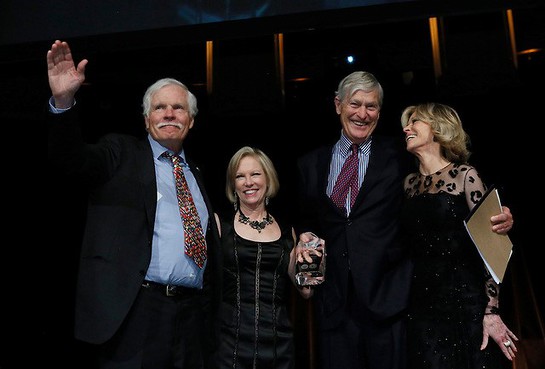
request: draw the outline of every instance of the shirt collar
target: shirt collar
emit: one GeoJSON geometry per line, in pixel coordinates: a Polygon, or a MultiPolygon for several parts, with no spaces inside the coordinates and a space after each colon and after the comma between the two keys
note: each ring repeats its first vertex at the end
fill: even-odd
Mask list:
{"type": "MultiPolygon", "coordinates": [[[[350,149],[353,143],[341,130],[341,136],[339,140],[336,145],[336,149],[345,157],[351,154],[352,150],[350,149]]],[[[368,152],[372,140],[372,136],[370,136],[362,143],[358,145],[358,153],[364,152],[368,152]]]]}
{"type": "Polygon", "coordinates": [[[154,158],[159,159],[164,152],[167,151],[174,155],[178,155],[182,160],[184,163],[188,163],[187,162],[185,158],[185,152],[183,148],[180,152],[176,153],[164,147],[158,142],[149,134],[148,135],[148,140],[151,146],[154,158]]]}

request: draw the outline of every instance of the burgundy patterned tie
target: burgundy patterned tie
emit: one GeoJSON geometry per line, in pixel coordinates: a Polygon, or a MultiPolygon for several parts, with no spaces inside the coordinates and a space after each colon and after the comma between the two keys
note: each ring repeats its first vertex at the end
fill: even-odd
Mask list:
{"type": "Polygon", "coordinates": [[[184,229],[185,249],[185,253],[192,258],[199,267],[202,268],[207,258],[206,251],[206,245],[203,231],[200,219],[185,177],[179,156],[166,152],[161,155],[169,158],[172,162],[173,166],[173,170],[176,182],[177,193],[177,197],[184,229]]]}
{"type": "Polygon", "coordinates": [[[353,207],[358,191],[358,168],[359,164],[358,149],[358,144],[354,144],[350,147],[352,152],[343,165],[335,183],[331,196],[332,201],[341,209],[345,210],[347,196],[350,194],[350,206],[353,207]]]}

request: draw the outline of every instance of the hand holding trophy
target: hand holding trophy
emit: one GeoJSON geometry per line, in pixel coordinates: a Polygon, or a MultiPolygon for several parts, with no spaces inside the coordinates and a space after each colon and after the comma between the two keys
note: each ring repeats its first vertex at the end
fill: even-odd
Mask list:
{"type": "Polygon", "coordinates": [[[299,242],[297,246],[297,261],[295,267],[295,279],[297,284],[302,287],[319,285],[325,280],[325,241],[313,233],[311,232],[306,232],[301,234],[299,242]]]}

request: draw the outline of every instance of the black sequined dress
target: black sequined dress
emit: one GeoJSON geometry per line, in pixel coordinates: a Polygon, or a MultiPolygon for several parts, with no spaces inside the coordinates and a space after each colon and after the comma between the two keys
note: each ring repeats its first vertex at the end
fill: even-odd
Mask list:
{"type": "Polygon", "coordinates": [[[272,242],[256,242],[241,238],[234,231],[232,222],[222,221],[222,249],[224,260],[224,276],[223,301],[221,309],[221,341],[217,360],[218,368],[224,369],[231,368],[235,369],[256,368],[294,369],[294,349],[292,324],[289,319],[288,304],[290,281],[288,271],[290,252],[294,245],[290,227],[281,227],[282,233],[280,239],[272,242]]]}
{"type": "Polygon", "coordinates": [[[468,165],[450,164],[432,175],[410,174],[405,181],[406,198],[402,212],[402,226],[415,263],[412,285],[408,325],[409,369],[485,369],[500,368],[500,350],[491,338],[486,349],[481,351],[483,313],[488,301],[485,289],[487,275],[483,261],[467,233],[463,223],[470,210],[484,194],[485,190],[476,170],[468,165]]]}

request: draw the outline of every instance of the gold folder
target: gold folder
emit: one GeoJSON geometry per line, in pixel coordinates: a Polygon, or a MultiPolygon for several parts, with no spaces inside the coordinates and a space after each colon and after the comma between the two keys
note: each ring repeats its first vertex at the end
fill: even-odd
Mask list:
{"type": "Polygon", "coordinates": [[[490,218],[495,215],[501,213],[502,209],[498,191],[493,185],[488,190],[480,201],[471,211],[464,221],[465,226],[469,235],[473,241],[491,275],[497,283],[501,283],[505,274],[512,253],[513,245],[507,234],[498,234],[492,231],[491,226],[490,218]]]}

